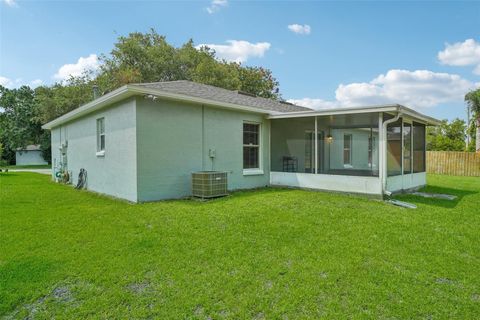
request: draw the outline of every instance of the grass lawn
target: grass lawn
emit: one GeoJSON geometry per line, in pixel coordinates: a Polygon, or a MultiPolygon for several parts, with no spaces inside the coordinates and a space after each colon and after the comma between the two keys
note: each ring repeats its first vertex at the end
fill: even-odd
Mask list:
{"type": "Polygon", "coordinates": [[[478,319],[480,309],[480,178],[429,176],[427,190],[458,195],[458,201],[436,200],[407,196],[398,197],[417,204],[417,210],[404,209],[366,198],[301,190],[273,189],[239,192],[228,197],[207,202],[180,200],[135,205],[50,182],[50,177],[32,173],[0,174],[0,314],[11,318],[70,319],[77,318],[244,319],[352,318],[411,319],[478,319]]]}

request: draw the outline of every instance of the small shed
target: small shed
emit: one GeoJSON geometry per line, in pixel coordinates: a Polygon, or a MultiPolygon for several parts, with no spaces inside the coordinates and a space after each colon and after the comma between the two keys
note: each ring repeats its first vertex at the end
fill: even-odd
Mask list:
{"type": "Polygon", "coordinates": [[[43,158],[42,153],[40,146],[41,145],[28,145],[25,147],[17,148],[16,153],[16,165],[45,165],[49,163],[43,158]]]}

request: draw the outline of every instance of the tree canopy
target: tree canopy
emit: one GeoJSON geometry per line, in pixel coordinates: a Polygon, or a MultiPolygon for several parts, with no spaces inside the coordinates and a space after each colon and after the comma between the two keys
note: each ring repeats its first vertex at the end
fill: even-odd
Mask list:
{"type": "Polygon", "coordinates": [[[427,150],[438,151],[465,151],[466,145],[466,125],[465,121],[457,118],[450,122],[447,120],[443,120],[440,126],[427,128],[427,150]]]}
{"type": "Polygon", "coordinates": [[[39,116],[40,111],[35,103],[35,99],[34,91],[27,86],[23,86],[17,89],[10,89],[0,86],[0,108],[2,108],[2,112],[0,112],[0,141],[3,151],[3,157],[10,161],[15,157],[14,151],[20,147],[24,147],[29,144],[38,144],[42,133],[41,122],[39,116]]]}
{"type": "Polygon", "coordinates": [[[146,34],[137,32],[119,38],[109,56],[101,55],[102,65],[98,80],[107,86],[103,89],[109,91],[127,83],[184,80],[188,80],[220,87],[232,90],[241,90],[262,97],[275,99],[279,98],[278,82],[273,76],[271,71],[262,67],[244,66],[235,62],[228,62],[224,60],[218,60],[214,51],[207,47],[196,48],[192,39],[177,48],[169,44],[164,36],[160,35],[153,29],[146,34]]]}

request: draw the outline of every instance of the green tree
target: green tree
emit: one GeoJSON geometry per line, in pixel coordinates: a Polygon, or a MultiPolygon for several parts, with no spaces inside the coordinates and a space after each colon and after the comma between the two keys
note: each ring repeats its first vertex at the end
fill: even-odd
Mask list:
{"type": "Polygon", "coordinates": [[[2,155],[3,157],[3,146],[1,142],[0,144],[0,165],[3,165],[4,160],[1,159],[3,159],[2,155]]]}
{"type": "Polygon", "coordinates": [[[465,95],[465,100],[469,106],[470,109],[474,117],[472,122],[474,125],[470,127],[472,131],[476,125],[476,132],[475,139],[472,140],[475,146],[475,151],[480,153],[480,88],[471,91],[465,95]]]}
{"type": "Polygon", "coordinates": [[[436,127],[427,127],[427,150],[440,151],[464,151],[466,147],[466,125],[465,121],[457,118],[448,123],[448,120],[443,120],[441,125],[436,127]]]}
{"type": "Polygon", "coordinates": [[[49,130],[43,130],[43,131],[40,136],[40,145],[42,153],[42,158],[49,163],[51,163],[51,134],[49,130]]]}
{"type": "Polygon", "coordinates": [[[24,147],[29,144],[38,144],[42,130],[38,115],[40,111],[35,103],[35,92],[27,86],[23,86],[17,89],[10,89],[0,86],[0,106],[4,111],[0,113],[0,141],[4,148],[4,157],[8,162],[13,163],[16,149],[20,147],[24,147]]]}
{"type": "Polygon", "coordinates": [[[87,73],[79,77],[73,77],[69,79],[64,83],[56,83],[50,87],[44,86],[36,88],[35,93],[35,103],[38,107],[40,111],[38,116],[40,121],[44,123],[48,122],[84,104],[92,100],[93,96],[92,86],[96,83],[87,73]]]}
{"type": "Polygon", "coordinates": [[[171,45],[167,42],[165,36],[160,35],[153,29],[149,32],[144,34],[139,32],[131,33],[127,36],[120,36],[109,56],[105,55],[100,56],[103,62],[100,73],[96,80],[105,83],[104,90],[110,91],[128,83],[168,81],[179,80],[188,80],[220,87],[232,90],[241,90],[262,97],[274,99],[280,98],[278,86],[278,82],[273,76],[271,71],[265,68],[244,66],[238,63],[223,61],[219,61],[216,57],[215,51],[207,47],[197,49],[192,39],[178,48],[171,45]]]}

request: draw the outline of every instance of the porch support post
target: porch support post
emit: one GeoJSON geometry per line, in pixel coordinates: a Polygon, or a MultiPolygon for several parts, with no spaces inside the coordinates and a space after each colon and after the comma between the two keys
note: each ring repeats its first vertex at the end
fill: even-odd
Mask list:
{"type": "Polygon", "coordinates": [[[315,116],[315,123],[314,142],[314,156],[315,168],[314,173],[317,174],[318,172],[318,133],[318,129],[317,116],[315,116]]]}
{"type": "Polygon", "coordinates": [[[381,112],[380,111],[378,120],[379,140],[379,147],[378,145],[379,150],[378,155],[379,153],[379,178],[381,183],[380,192],[382,194],[383,194],[382,185],[383,187],[384,176],[386,176],[386,171],[384,166],[386,154],[386,142],[385,133],[383,129],[383,113],[381,112]]]}
{"type": "Polygon", "coordinates": [[[402,191],[404,188],[404,149],[404,145],[405,141],[404,136],[404,117],[402,117],[401,122],[401,168],[402,186],[402,191]]]}

